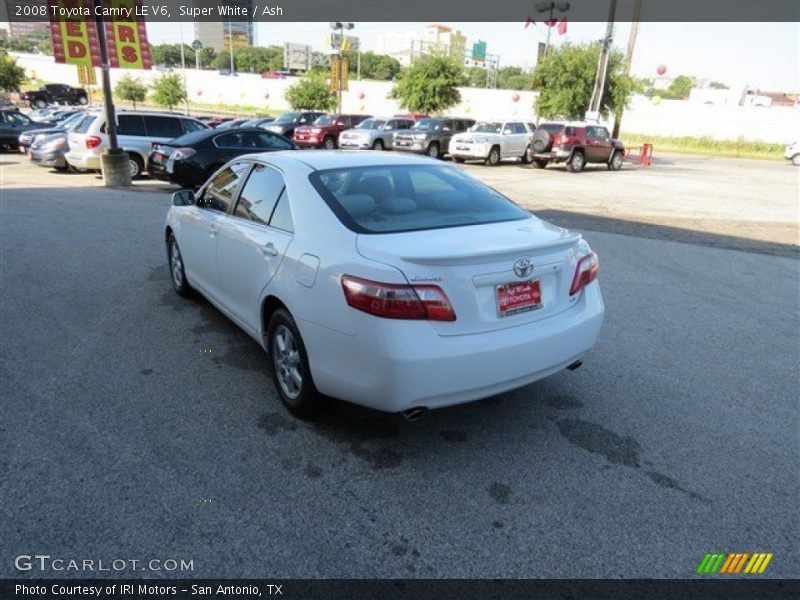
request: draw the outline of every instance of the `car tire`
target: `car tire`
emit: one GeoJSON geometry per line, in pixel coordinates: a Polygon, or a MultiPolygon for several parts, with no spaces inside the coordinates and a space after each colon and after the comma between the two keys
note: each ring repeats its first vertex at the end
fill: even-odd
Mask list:
{"type": "Polygon", "coordinates": [[[620,151],[615,151],[607,165],[608,169],[612,171],[618,171],[622,169],[623,163],[623,153],[620,151]]]}
{"type": "Polygon", "coordinates": [[[176,240],[174,234],[170,233],[167,240],[167,249],[169,266],[172,285],[175,292],[182,297],[189,297],[193,291],[187,280],[184,267],[183,258],[176,240]]]}
{"type": "Polygon", "coordinates": [[[334,138],[330,136],[328,136],[324,138],[323,143],[323,148],[327,150],[331,150],[336,149],[336,142],[334,138]]]}
{"type": "Polygon", "coordinates": [[[527,146],[524,151],[520,158],[521,165],[522,164],[529,164],[531,161],[531,150],[530,146],[527,146]]]}
{"type": "Polygon", "coordinates": [[[792,164],[796,166],[800,166],[800,154],[795,154],[792,158],[792,164]]]}
{"type": "Polygon", "coordinates": [[[320,409],[321,399],[312,379],[307,354],[297,326],[287,310],[280,308],[272,314],[269,323],[267,337],[267,345],[270,368],[277,394],[289,411],[297,417],[305,419],[313,417],[320,409]]]}
{"type": "Polygon", "coordinates": [[[429,158],[439,159],[441,155],[440,151],[440,147],[438,142],[432,142],[426,150],[426,156],[431,157],[429,158]]]}
{"type": "Polygon", "coordinates": [[[47,104],[46,100],[38,99],[33,102],[33,103],[34,108],[41,109],[46,108],[47,104]]]}
{"type": "Polygon", "coordinates": [[[491,148],[487,157],[485,160],[485,164],[488,166],[497,166],[500,162],[500,149],[497,145],[491,148]]]}
{"type": "Polygon", "coordinates": [[[585,157],[582,151],[574,151],[572,156],[567,163],[567,168],[570,172],[574,173],[578,173],[582,171],[585,166],[585,157]]]}
{"type": "Polygon", "coordinates": [[[129,166],[131,181],[139,178],[142,176],[144,169],[143,161],[138,155],[130,153],[129,156],[129,166]]]}
{"type": "Polygon", "coordinates": [[[372,150],[379,151],[383,151],[385,148],[383,141],[384,140],[378,139],[373,142],[373,143],[371,147],[372,150]]]}
{"type": "Polygon", "coordinates": [[[535,159],[534,158],[533,163],[537,169],[542,169],[546,168],[549,162],[548,160],[542,159],[535,159]]]}
{"type": "Polygon", "coordinates": [[[460,157],[453,157],[453,161],[456,163],[461,164],[465,162],[465,159],[460,157]]]}

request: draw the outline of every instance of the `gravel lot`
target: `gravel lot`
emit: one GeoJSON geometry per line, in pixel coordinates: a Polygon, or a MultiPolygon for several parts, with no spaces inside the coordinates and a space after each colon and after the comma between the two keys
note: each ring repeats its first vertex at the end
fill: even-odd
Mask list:
{"type": "Polygon", "coordinates": [[[607,305],[607,325],[584,367],[479,403],[430,413],[414,424],[337,402],[313,425],[292,419],[276,398],[260,348],[205,301],[180,299],[170,288],[161,228],[170,199],[155,182],[142,182],[133,190],[106,190],[93,175],[51,174],[0,154],[0,278],[0,367],[2,371],[0,577],[16,576],[14,555],[40,553],[65,558],[192,559],[195,577],[690,577],[706,551],[775,552],[768,574],[795,578],[800,570],[798,387],[800,379],[797,241],[798,170],[778,163],[669,157],[653,167],[611,173],[595,169],[576,176],[557,169],[540,172],[510,164],[495,168],[466,167],[553,222],[579,227],[601,257],[601,282],[607,305]]]}

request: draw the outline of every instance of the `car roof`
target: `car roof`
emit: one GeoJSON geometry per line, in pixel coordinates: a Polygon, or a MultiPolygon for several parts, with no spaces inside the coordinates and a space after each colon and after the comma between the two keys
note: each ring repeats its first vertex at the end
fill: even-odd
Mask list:
{"type": "Polygon", "coordinates": [[[276,166],[304,165],[313,170],[322,170],[342,168],[381,166],[416,165],[447,165],[440,161],[436,161],[427,157],[402,153],[350,151],[336,150],[332,151],[318,150],[316,151],[283,151],[248,154],[238,158],[245,158],[268,161],[276,166]]]}

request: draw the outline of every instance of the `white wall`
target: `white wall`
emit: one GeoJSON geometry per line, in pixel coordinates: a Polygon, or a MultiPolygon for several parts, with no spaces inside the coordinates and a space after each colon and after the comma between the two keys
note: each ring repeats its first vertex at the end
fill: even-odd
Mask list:
{"type": "MultiPolygon", "coordinates": [[[[748,107],[707,105],[679,100],[663,100],[657,104],[644,97],[635,97],[624,116],[623,131],[654,135],[675,136],[707,136],[717,139],[737,139],[781,143],[789,143],[800,139],[800,109],[789,107],[748,107]]],[[[272,111],[288,109],[283,93],[297,79],[272,80],[262,79],[259,75],[241,74],[237,77],[221,76],[217,72],[186,69],[187,90],[191,100],[200,103],[224,103],[253,105],[272,111]]],[[[481,119],[512,117],[523,119],[534,119],[533,104],[537,93],[529,91],[493,90],[474,88],[461,88],[462,102],[447,113],[481,119]]],[[[387,115],[402,111],[397,101],[386,98],[392,87],[390,82],[350,80],[350,90],[343,93],[343,109],[348,112],[359,112],[378,115],[387,115]]],[[[30,76],[34,74],[41,80],[78,85],[75,66],[54,63],[53,57],[14,53],[20,65],[24,67],[30,76]]],[[[115,69],[111,71],[112,85],[127,72],[146,81],[160,74],[156,71],[129,71],[115,69]]]]}

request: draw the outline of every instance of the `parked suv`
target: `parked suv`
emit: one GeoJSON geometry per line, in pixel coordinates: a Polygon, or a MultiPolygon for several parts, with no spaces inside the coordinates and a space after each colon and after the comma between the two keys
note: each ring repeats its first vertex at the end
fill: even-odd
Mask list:
{"type": "Polygon", "coordinates": [[[314,111],[291,111],[280,115],[271,123],[263,126],[263,128],[274,133],[277,133],[291,139],[297,127],[312,124],[316,119],[325,114],[324,112],[314,111]]]}
{"type": "Polygon", "coordinates": [[[482,121],[471,127],[469,131],[453,136],[450,143],[450,152],[455,162],[462,163],[466,160],[483,160],[487,165],[494,166],[499,164],[500,160],[507,158],[519,159],[523,162],[528,162],[528,152],[531,134],[535,130],[528,124],[522,121],[482,121]]]}
{"type": "Polygon", "coordinates": [[[13,150],[18,148],[20,133],[34,129],[41,128],[41,124],[34,121],[14,109],[0,110],[0,150],[7,148],[13,150]]]}
{"type": "Polygon", "coordinates": [[[370,149],[377,150],[392,149],[394,132],[410,129],[415,123],[414,119],[403,117],[393,117],[389,118],[370,118],[363,121],[354,128],[342,132],[339,137],[339,147],[343,149],[370,149]]]}
{"type": "Polygon", "coordinates": [[[397,132],[394,137],[394,149],[426,155],[433,158],[440,158],[449,152],[452,135],[465,131],[476,122],[471,119],[454,118],[447,117],[443,118],[424,118],[417,121],[411,129],[397,132]]]}
{"type": "Polygon", "coordinates": [[[50,104],[59,103],[63,103],[75,105],[88,105],[88,96],[86,90],[63,84],[48,84],[35,91],[24,92],[20,94],[20,98],[28,102],[32,108],[43,108],[50,104]]]}
{"type": "MultiPolygon", "coordinates": [[[[136,178],[142,174],[153,143],[168,141],[194,131],[208,128],[205,124],[193,118],[175,114],[137,111],[125,111],[117,114],[117,130],[119,147],[129,154],[131,178],[136,178]]],[[[69,136],[69,150],[66,155],[67,164],[78,169],[97,170],[101,169],[100,156],[108,145],[105,116],[102,112],[91,113],[94,118],[84,120],[69,136]]]]}
{"type": "Polygon", "coordinates": [[[551,162],[557,163],[566,162],[567,168],[574,173],[581,172],[587,163],[605,163],[609,170],[619,171],[622,167],[624,155],[624,145],[618,140],[612,139],[607,127],[591,124],[573,124],[545,123],[538,127],[532,137],[528,154],[530,160],[539,168],[544,168],[551,162]]]}
{"type": "Polygon", "coordinates": [[[333,149],[338,146],[339,136],[342,131],[349,129],[368,119],[371,115],[343,114],[321,115],[313,124],[296,128],[293,139],[298,146],[304,147],[333,149]]]}

